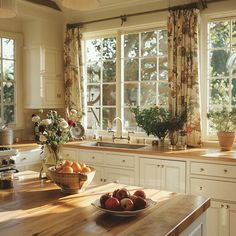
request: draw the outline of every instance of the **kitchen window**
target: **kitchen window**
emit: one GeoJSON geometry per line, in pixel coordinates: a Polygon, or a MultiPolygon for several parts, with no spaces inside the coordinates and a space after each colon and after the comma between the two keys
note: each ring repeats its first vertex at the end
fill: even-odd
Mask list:
{"type": "MultiPolygon", "coordinates": [[[[232,53],[236,53],[236,18],[226,18],[222,19],[210,20],[208,23],[208,32],[207,51],[208,55],[207,72],[207,88],[208,92],[207,101],[207,110],[220,108],[224,107],[231,108],[236,106],[236,70],[230,70],[227,66],[227,61],[232,53]]],[[[207,128],[207,136],[209,137],[214,136],[216,131],[211,129],[208,121],[207,128]]]]}
{"type": "Polygon", "coordinates": [[[122,117],[123,125],[125,130],[130,130],[141,131],[137,128],[135,120],[129,109],[134,106],[146,107],[156,105],[167,107],[168,103],[168,87],[167,64],[167,31],[163,29],[150,30],[134,32],[117,32],[115,36],[103,37],[85,40],[85,62],[86,81],[87,129],[97,129],[106,130],[115,125],[111,123],[116,116],[122,117]]]}
{"type": "Polygon", "coordinates": [[[15,40],[11,38],[0,37],[0,84],[1,82],[0,91],[0,123],[14,123],[15,121],[16,116],[15,107],[15,101],[16,79],[16,67],[15,44],[15,40]]]}

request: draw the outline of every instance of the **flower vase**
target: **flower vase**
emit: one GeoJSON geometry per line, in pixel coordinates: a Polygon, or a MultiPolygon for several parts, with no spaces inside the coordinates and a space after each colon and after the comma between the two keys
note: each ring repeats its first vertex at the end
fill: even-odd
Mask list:
{"type": "Polygon", "coordinates": [[[165,145],[165,138],[163,137],[159,139],[159,145],[162,149],[165,145]]]}
{"type": "Polygon", "coordinates": [[[176,149],[176,148],[178,141],[179,136],[178,131],[171,131],[169,134],[169,140],[170,142],[169,149],[173,150],[176,149]]]}
{"type": "Polygon", "coordinates": [[[58,147],[57,147],[53,149],[52,148],[50,145],[44,145],[43,150],[41,156],[42,163],[42,167],[40,173],[40,178],[46,178],[50,179],[48,169],[49,167],[54,166],[58,164],[59,161],[60,163],[61,158],[60,156],[58,147]]]}

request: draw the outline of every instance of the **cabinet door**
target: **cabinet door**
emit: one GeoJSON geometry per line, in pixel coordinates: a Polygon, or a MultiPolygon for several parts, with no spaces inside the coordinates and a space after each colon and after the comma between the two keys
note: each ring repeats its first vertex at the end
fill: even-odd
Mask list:
{"type": "Polygon", "coordinates": [[[185,162],[177,161],[172,161],[162,160],[161,167],[161,190],[169,191],[174,192],[180,192],[185,193],[185,162]]]}
{"type": "Polygon", "coordinates": [[[59,81],[55,79],[52,79],[52,77],[43,75],[45,76],[42,76],[43,89],[42,87],[43,93],[43,103],[44,107],[62,108],[64,103],[62,81],[59,81]]]}
{"type": "Polygon", "coordinates": [[[229,216],[229,235],[231,236],[235,236],[236,234],[236,204],[228,204],[229,216]]]}
{"type": "Polygon", "coordinates": [[[139,161],[140,167],[140,186],[147,188],[150,188],[161,189],[161,160],[157,160],[145,158],[140,158],[140,163],[139,161]]]}
{"type": "Polygon", "coordinates": [[[222,203],[211,201],[211,207],[207,209],[206,224],[206,228],[207,234],[205,235],[214,236],[220,236],[220,229],[221,221],[220,223],[221,217],[220,218],[221,213],[222,203]]]}
{"type": "Polygon", "coordinates": [[[92,182],[92,184],[99,184],[104,183],[103,171],[103,167],[102,167],[95,165],[89,165],[95,168],[96,170],[96,172],[94,178],[92,182]]]}
{"type": "Polygon", "coordinates": [[[115,182],[123,184],[132,185],[134,185],[134,171],[132,170],[128,170],[113,168],[104,168],[104,182],[115,182]]]}

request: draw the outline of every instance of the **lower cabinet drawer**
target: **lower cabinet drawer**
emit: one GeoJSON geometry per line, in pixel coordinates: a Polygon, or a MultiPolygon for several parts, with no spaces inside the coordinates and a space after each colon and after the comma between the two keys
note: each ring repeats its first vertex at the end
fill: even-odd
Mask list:
{"type": "Polygon", "coordinates": [[[191,162],[191,174],[197,174],[209,176],[215,176],[229,178],[236,178],[236,166],[229,165],[215,164],[209,163],[191,162]]]}
{"type": "Polygon", "coordinates": [[[219,199],[231,201],[235,201],[236,203],[236,183],[232,182],[220,181],[203,179],[195,178],[191,178],[190,181],[190,190],[191,194],[196,195],[200,195],[208,197],[215,199],[219,199]]]}
{"type": "Polygon", "coordinates": [[[110,153],[106,155],[106,158],[105,163],[109,165],[120,167],[134,167],[135,159],[133,156],[129,156],[117,154],[110,154],[110,153]]]}
{"type": "Polygon", "coordinates": [[[103,164],[104,158],[104,154],[101,152],[91,152],[83,151],[79,151],[78,156],[78,161],[86,163],[103,164]]]}

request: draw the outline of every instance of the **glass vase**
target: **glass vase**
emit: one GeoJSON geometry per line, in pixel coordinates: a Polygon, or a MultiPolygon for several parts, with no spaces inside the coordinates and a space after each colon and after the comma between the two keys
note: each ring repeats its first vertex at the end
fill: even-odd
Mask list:
{"type": "Polygon", "coordinates": [[[58,146],[57,146],[53,148],[49,145],[44,145],[43,150],[41,154],[42,167],[40,173],[40,178],[46,178],[50,179],[48,172],[48,169],[49,167],[57,165],[61,160],[61,156],[60,155],[58,146]]]}

